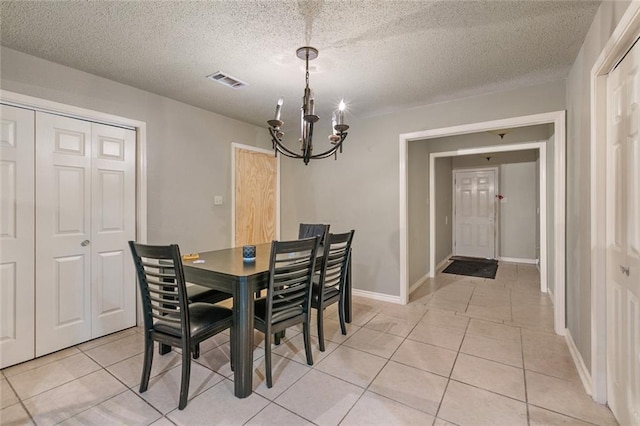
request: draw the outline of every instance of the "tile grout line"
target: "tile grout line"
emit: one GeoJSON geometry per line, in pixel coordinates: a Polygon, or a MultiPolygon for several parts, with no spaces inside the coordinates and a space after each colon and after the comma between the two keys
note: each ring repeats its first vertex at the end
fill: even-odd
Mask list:
{"type": "MultiPolygon", "coordinates": [[[[371,385],[377,378],[390,362],[392,357],[407,339],[407,337],[403,337],[402,341],[389,357],[386,360],[384,364],[376,374],[367,385],[364,389],[364,392],[360,395],[356,401],[349,409],[342,418],[339,423],[340,425],[348,415],[351,411],[362,398],[366,392],[370,392],[379,395],[369,389],[371,385]]],[[[412,332],[428,311],[424,312],[420,320],[413,326],[411,330],[407,335],[408,336],[412,332]]],[[[375,318],[380,312],[379,312],[362,326],[363,327],[375,318]]],[[[396,401],[390,398],[387,399],[400,403],[399,401],[396,401]]],[[[387,398],[381,395],[380,396],[387,398]]],[[[404,404],[403,405],[408,406],[404,404]]]]}
{"type": "Polygon", "coordinates": [[[7,383],[16,396],[18,400],[18,402],[9,406],[4,408],[8,408],[15,405],[20,404],[23,409],[33,423],[33,424],[37,425],[37,424],[30,411],[29,411],[24,403],[24,401],[18,394],[10,381],[9,381],[3,373],[3,376],[7,382],[7,383]]]}
{"type": "MultiPolygon", "coordinates": [[[[411,330],[407,335],[407,337],[403,337],[403,340],[393,352],[386,360],[384,364],[367,385],[364,389],[364,391],[358,398],[352,406],[347,411],[338,424],[341,424],[348,415],[357,404],[361,400],[365,393],[370,392],[374,394],[390,400],[394,402],[402,405],[409,408],[416,410],[415,408],[408,405],[402,402],[395,400],[384,395],[381,395],[369,389],[372,383],[374,383],[377,378],[390,362],[392,358],[405,341],[409,340],[408,337],[411,333],[418,325],[422,320],[426,314],[429,310],[427,309],[423,314],[420,320],[413,326],[411,330]]],[[[367,324],[381,312],[379,312],[362,326],[363,328],[367,324]]],[[[434,423],[435,421],[435,414],[434,416],[434,423]]],[[[350,349],[359,350],[354,348],[350,349]]]]}
{"type": "MultiPolygon", "coordinates": [[[[436,412],[435,418],[437,419],[443,402],[448,389],[452,379],[451,377],[455,368],[458,358],[461,352],[461,349],[468,332],[471,320],[469,319],[467,323],[463,337],[460,343],[457,351],[456,356],[450,370],[446,385],[439,403],[436,412]]],[[[475,286],[474,289],[475,292],[475,286]]],[[[434,423],[435,425],[435,420],[434,423]]]]}
{"type": "Polygon", "coordinates": [[[524,350],[524,338],[522,328],[520,328],[520,336],[521,346],[522,360],[523,370],[522,368],[525,401],[526,415],[527,425],[530,425],[531,420],[530,417],[528,394],[527,384],[526,369],[524,350]]]}

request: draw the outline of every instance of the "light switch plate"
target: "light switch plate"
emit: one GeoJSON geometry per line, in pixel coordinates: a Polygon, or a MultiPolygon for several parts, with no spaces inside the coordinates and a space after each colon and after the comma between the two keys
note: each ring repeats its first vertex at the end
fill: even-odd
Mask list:
{"type": "Polygon", "coordinates": [[[218,206],[223,204],[223,197],[219,195],[215,195],[217,196],[214,196],[214,205],[218,206]]]}

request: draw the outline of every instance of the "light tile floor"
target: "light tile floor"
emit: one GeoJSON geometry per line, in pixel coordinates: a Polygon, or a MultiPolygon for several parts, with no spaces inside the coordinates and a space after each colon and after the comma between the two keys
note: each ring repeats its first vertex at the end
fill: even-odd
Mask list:
{"type": "Polygon", "coordinates": [[[0,424],[131,425],[203,425],[207,424],[348,425],[496,425],[617,424],[608,408],[595,404],[585,392],[563,338],[553,334],[553,306],[548,296],[540,293],[536,267],[501,263],[495,281],[441,273],[418,289],[407,307],[354,296],[354,315],[346,337],[340,334],[335,304],[326,311],[326,352],[320,353],[314,340],[314,366],[306,366],[300,329],[290,329],[284,342],[273,350],[274,387],[269,389],[265,386],[263,337],[257,332],[254,359],[254,394],[243,400],[233,397],[233,374],[229,367],[229,335],[220,335],[202,344],[201,357],[192,364],[189,406],[177,411],[180,376],[180,357],[176,351],[160,357],[156,350],[149,389],[143,394],[137,393],[142,363],[143,338],[140,329],[133,328],[3,370],[0,375],[0,424]]]}

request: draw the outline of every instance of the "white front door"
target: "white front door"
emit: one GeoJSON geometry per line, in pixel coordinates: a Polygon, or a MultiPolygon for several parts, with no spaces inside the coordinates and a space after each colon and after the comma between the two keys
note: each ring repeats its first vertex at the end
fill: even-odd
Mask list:
{"type": "Polygon", "coordinates": [[[494,169],[454,171],[455,196],[454,201],[454,255],[465,256],[487,258],[495,258],[495,191],[496,173],[494,169]]]}
{"type": "Polygon", "coordinates": [[[135,280],[126,241],[135,238],[135,137],[127,133],[133,131],[93,124],[85,121],[38,112],[36,119],[36,357],[114,331],[135,325],[135,280]]]}
{"type": "Polygon", "coordinates": [[[606,237],[607,253],[606,257],[607,283],[607,362],[608,402],[619,423],[626,425],[640,425],[640,131],[640,47],[636,46],[609,76],[607,83],[607,156],[606,199],[607,213],[606,237]]]}
{"type": "Polygon", "coordinates": [[[1,122],[0,145],[0,194],[1,198],[0,219],[0,369],[34,357],[34,353],[34,161],[34,132],[33,128],[34,112],[19,108],[2,105],[0,109],[1,122]]]}

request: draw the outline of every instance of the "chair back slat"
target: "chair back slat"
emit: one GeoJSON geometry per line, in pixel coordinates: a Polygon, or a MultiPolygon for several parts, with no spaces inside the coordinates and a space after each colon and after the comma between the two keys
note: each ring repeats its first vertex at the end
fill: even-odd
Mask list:
{"type": "Polygon", "coordinates": [[[272,244],[270,263],[270,275],[269,286],[267,290],[267,322],[275,323],[310,311],[310,300],[311,284],[314,271],[319,240],[318,235],[314,237],[300,240],[279,242],[275,240],[272,244]]]}
{"type": "Polygon", "coordinates": [[[154,246],[139,244],[131,241],[129,242],[137,273],[142,302],[144,322],[146,330],[154,330],[154,325],[157,320],[178,325],[183,335],[189,340],[189,317],[188,302],[180,252],[177,245],[161,246],[154,246]]]}
{"type": "Polygon", "coordinates": [[[346,281],[346,274],[350,257],[351,245],[353,238],[354,230],[341,234],[329,234],[327,238],[327,243],[325,246],[323,256],[323,266],[320,276],[320,283],[323,296],[329,294],[335,294],[335,290],[342,291],[346,281]]]}

